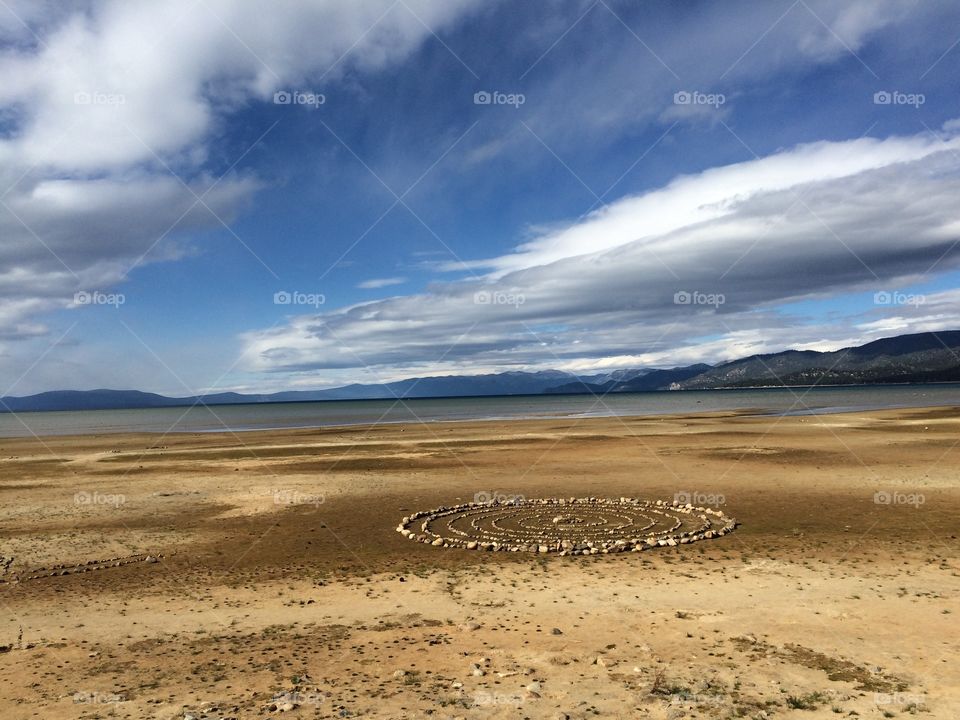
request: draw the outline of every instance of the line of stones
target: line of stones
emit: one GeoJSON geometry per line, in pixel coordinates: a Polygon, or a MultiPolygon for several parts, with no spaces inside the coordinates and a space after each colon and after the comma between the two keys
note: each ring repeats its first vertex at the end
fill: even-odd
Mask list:
{"type": "MultiPolygon", "coordinates": [[[[587,536],[586,532],[596,535],[601,532],[622,538],[627,531],[634,537],[668,536],[682,526],[682,521],[668,516],[663,512],[646,508],[635,508],[635,510],[655,513],[675,521],[673,526],[664,530],[656,531],[652,529],[658,521],[650,522],[643,526],[630,529],[630,523],[625,523],[606,530],[585,530],[581,524],[567,530],[581,534],[580,540],[570,540],[575,544],[583,544],[596,538],[587,536]]],[[[480,526],[479,521],[491,517],[491,513],[498,512],[497,508],[486,508],[472,513],[471,526],[475,532],[471,534],[465,533],[452,524],[464,517],[463,513],[448,516],[447,527],[453,533],[469,539],[492,542],[504,542],[504,536],[480,526]]],[[[538,547],[540,543],[553,544],[562,541],[552,533],[542,530],[535,531],[525,528],[509,529],[498,526],[497,521],[503,515],[494,515],[491,523],[494,529],[507,534],[506,543],[519,541],[534,542],[538,547]]],[[[532,509],[534,519],[540,522],[550,521],[550,516],[556,511],[548,507],[532,509]]],[[[510,516],[532,517],[522,515],[522,510],[515,510],[510,516]]],[[[706,523],[702,530],[710,529],[710,524],[706,523]]],[[[561,529],[561,525],[553,529],[561,529]]],[[[643,519],[649,519],[644,514],[643,519]]]]}
{"type": "Polygon", "coordinates": [[[17,575],[12,579],[8,580],[0,578],[0,583],[16,583],[21,581],[60,576],[82,573],[122,566],[140,562],[155,563],[164,555],[150,555],[139,554],[130,556],[121,556],[105,559],[93,560],[74,565],[59,564],[48,567],[36,568],[17,575]]]}
{"type": "MultiPolygon", "coordinates": [[[[542,529],[531,529],[526,526],[532,522],[540,522],[548,518],[549,512],[537,511],[532,515],[519,512],[503,513],[492,515],[491,523],[492,529],[510,533],[529,534],[542,531],[542,529]],[[500,522],[519,515],[518,528],[508,528],[502,527],[500,522]]],[[[614,533],[628,528],[637,526],[637,517],[623,514],[619,508],[616,512],[615,519],[623,521],[617,525],[612,525],[604,515],[602,521],[592,522],[578,521],[574,529],[584,531],[614,533]]],[[[471,526],[481,532],[485,530],[478,525],[478,521],[490,517],[491,515],[477,515],[471,522],[471,526]]],[[[640,534],[657,524],[657,520],[652,520],[646,525],[636,530],[635,534],[640,534]]],[[[650,520],[648,516],[640,515],[643,519],[650,520]]],[[[448,526],[455,521],[450,519],[448,526]]]]}
{"type": "MultiPolygon", "coordinates": [[[[526,551],[542,553],[556,552],[560,555],[587,555],[642,551],[661,546],[675,546],[723,536],[736,528],[736,520],[725,515],[719,510],[660,500],[654,502],[623,497],[618,500],[592,497],[583,498],[555,499],[556,498],[513,500],[502,503],[495,500],[489,503],[468,503],[452,506],[443,506],[434,510],[417,512],[402,519],[397,531],[407,539],[439,547],[455,547],[473,550],[517,552],[526,551]],[[597,506],[602,507],[631,506],[662,514],[666,511],[687,514],[697,514],[705,523],[696,529],[666,536],[661,533],[648,534],[645,538],[615,539],[578,543],[568,540],[558,540],[549,544],[525,544],[471,539],[466,535],[460,538],[444,538],[429,530],[430,523],[444,516],[485,511],[495,508],[545,506],[597,506]],[[421,519],[419,533],[407,527],[421,519]]],[[[673,529],[679,528],[682,522],[678,520],[673,529]]]]}

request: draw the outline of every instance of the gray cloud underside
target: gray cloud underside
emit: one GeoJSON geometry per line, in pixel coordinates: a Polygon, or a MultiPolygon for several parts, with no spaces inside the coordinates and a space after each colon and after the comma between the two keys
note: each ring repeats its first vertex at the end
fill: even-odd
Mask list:
{"type": "MultiPolygon", "coordinates": [[[[955,203],[960,191],[960,161],[954,137],[946,141],[912,138],[879,143],[819,144],[818,151],[844,165],[876,167],[822,182],[803,182],[772,193],[755,188],[747,197],[729,196],[709,219],[625,242],[621,234],[631,211],[644,207],[643,198],[625,198],[605,212],[520,248],[518,253],[485,262],[495,268],[565,253],[565,258],[508,272],[499,271],[471,281],[436,284],[428,293],[397,297],[319,315],[293,317],[285,327],[246,335],[249,363],[259,370],[296,371],[358,367],[414,366],[453,367],[467,359],[482,366],[528,366],[589,364],[590,358],[654,356],[668,346],[681,348],[694,339],[802,325],[802,319],[779,314],[773,307],[787,301],[861,289],[874,291],[956,266],[955,244],[960,238],[960,211],[955,203]],[[717,307],[674,304],[677,291],[723,294],[725,303],[717,307]],[[589,253],[591,234],[599,244],[615,243],[611,249],[589,253]],[[580,251],[568,241],[571,231],[579,238],[580,251]]],[[[765,174],[764,159],[701,175],[693,180],[723,183],[727,175],[765,174]]],[[[666,188],[664,201],[689,193],[685,183],[666,188]]],[[[718,354],[736,355],[737,344],[730,344],[718,354]]],[[[649,218],[636,217],[636,228],[649,224],[649,218]]],[[[809,150],[801,147],[785,154],[805,155],[809,150]]],[[[793,334],[794,343],[806,336],[793,334]]]]}

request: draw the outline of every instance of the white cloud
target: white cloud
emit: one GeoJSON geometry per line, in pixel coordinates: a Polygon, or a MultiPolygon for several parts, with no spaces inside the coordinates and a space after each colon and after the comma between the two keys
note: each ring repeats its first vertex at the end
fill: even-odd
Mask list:
{"type": "Polygon", "coordinates": [[[251,370],[292,371],[433,364],[436,371],[469,359],[480,365],[573,367],[602,358],[621,358],[623,365],[714,361],[803,342],[831,342],[824,332],[775,311],[777,303],[858,289],[883,290],[894,280],[920,277],[946,252],[940,271],[957,264],[949,251],[958,239],[956,198],[960,192],[960,137],[949,135],[942,140],[925,135],[802,145],[768,157],[679,178],[661,189],[619,201],[568,227],[554,229],[518,248],[516,252],[479,263],[492,273],[475,281],[438,284],[427,293],[391,298],[318,315],[294,317],[285,326],[244,335],[251,370]],[[675,304],[675,293],[684,291],[724,297],[720,305],[675,304]]]}
{"type": "MultiPolygon", "coordinates": [[[[919,136],[881,140],[867,138],[841,143],[820,142],[800,146],[790,151],[751,161],[709,170],[693,176],[678,178],[661,190],[622,199],[594,212],[584,221],[541,236],[519,247],[516,253],[472,264],[474,268],[490,267],[496,276],[581,255],[609,250],[633,242],[642,242],[661,257],[687,252],[675,242],[663,243],[664,239],[683,229],[692,229],[702,223],[714,223],[715,228],[724,217],[733,218],[745,203],[755,198],[794,188],[801,199],[806,185],[814,185],[901,163],[910,162],[943,150],[960,148],[960,139],[954,137],[946,142],[923,133],[919,136]]],[[[460,270],[460,263],[451,263],[447,269],[460,270]]]]}
{"type": "Polygon", "coordinates": [[[7,49],[0,55],[0,110],[4,123],[0,139],[0,320],[5,338],[34,336],[42,326],[28,321],[31,316],[68,306],[77,289],[105,289],[123,281],[136,263],[176,258],[184,251],[175,240],[193,230],[228,222],[260,185],[256,178],[233,174],[217,182],[204,171],[211,136],[222,116],[248,102],[270,102],[276,89],[322,90],[345,70],[373,71],[399,61],[429,36],[462,15],[477,0],[370,0],[287,3],[223,0],[190,1],[114,0],[77,4],[7,0],[0,9],[0,39],[7,49]]]}
{"type": "Polygon", "coordinates": [[[15,136],[0,142],[0,159],[55,169],[97,172],[182,152],[192,144],[204,140],[219,112],[252,99],[269,101],[276,90],[298,88],[298,82],[332,82],[345,67],[376,70],[396,61],[416,47],[430,32],[421,22],[439,28],[458,16],[473,0],[412,0],[405,5],[382,0],[343,3],[332,0],[293,4],[226,0],[153,2],[116,0],[94,3],[90,13],[61,14],[58,26],[46,30],[37,51],[8,53],[0,59],[0,72],[6,80],[0,88],[0,104],[21,108],[23,116],[15,136]]]}
{"type": "Polygon", "coordinates": [[[363,289],[377,289],[402,284],[406,282],[408,278],[402,277],[390,277],[386,278],[375,278],[360,282],[356,287],[363,289]]]}

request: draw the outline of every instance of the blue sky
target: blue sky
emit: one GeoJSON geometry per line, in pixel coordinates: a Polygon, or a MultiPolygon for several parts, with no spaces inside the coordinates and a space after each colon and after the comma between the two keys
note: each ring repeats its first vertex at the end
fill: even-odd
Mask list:
{"type": "Polygon", "coordinates": [[[955,77],[960,66],[960,9],[952,2],[828,1],[699,3],[590,1],[362,0],[286,5],[206,2],[9,2],[0,8],[0,185],[0,395],[63,388],[132,387],[177,395],[216,389],[267,391],[388,380],[417,375],[559,368],[577,371],[708,362],[792,347],[831,349],[898,333],[957,327],[960,128],[955,77]]]}

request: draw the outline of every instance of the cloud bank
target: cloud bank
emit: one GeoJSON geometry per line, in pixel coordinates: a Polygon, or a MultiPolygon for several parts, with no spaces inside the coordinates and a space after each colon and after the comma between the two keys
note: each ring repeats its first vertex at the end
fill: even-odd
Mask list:
{"type": "Polygon", "coordinates": [[[301,88],[301,83],[331,81],[347,70],[374,71],[402,60],[433,32],[462,16],[475,0],[365,0],[346,3],[333,0],[305,3],[123,0],[80,4],[7,1],[0,10],[0,39],[5,49],[0,56],[0,229],[0,321],[6,340],[34,337],[45,329],[34,317],[70,305],[77,290],[107,289],[122,281],[139,264],[180,257],[185,250],[176,240],[199,230],[229,224],[259,186],[257,179],[231,173],[217,181],[207,170],[211,146],[226,115],[251,102],[272,102],[275,91],[301,88]]]}
{"type": "Polygon", "coordinates": [[[536,237],[509,254],[470,263],[481,274],[468,280],[435,284],[425,293],[390,298],[321,314],[291,317],[283,327],[245,334],[247,362],[257,371],[306,371],[354,368],[453,371],[467,363],[483,368],[546,367],[584,368],[704,359],[714,361],[769,347],[830,341],[803,328],[802,320],[776,311],[777,304],[844,291],[887,289],[933,269],[946,270],[957,262],[950,251],[960,239],[960,137],[953,131],[936,137],[932,134],[799,145],[770,156],[678,178],[661,189],[620,200],[582,219],[536,237]]]}

